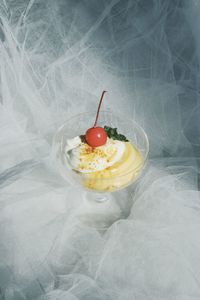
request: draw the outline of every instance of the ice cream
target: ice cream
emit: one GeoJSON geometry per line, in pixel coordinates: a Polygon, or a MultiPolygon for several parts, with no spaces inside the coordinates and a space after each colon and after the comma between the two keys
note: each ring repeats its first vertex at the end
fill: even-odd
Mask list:
{"type": "Polygon", "coordinates": [[[87,188],[99,191],[113,191],[128,185],[138,174],[143,163],[143,159],[141,154],[131,143],[108,138],[106,144],[99,147],[93,148],[86,143],[81,141],[80,137],[76,137],[68,141],[67,140],[66,155],[69,166],[83,177],[83,183],[87,188]]]}
{"type": "Polygon", "coordinates": [[[122,188],[128,185],[137,177],[141,170],[144,163],[144,160],[140,152],[127,138],[124,134],[118,132],[117,127],[111,127],[106,125],[103,127],[97,125],[101,105],[104,95],[107,91],[103,91],[100,100],[96,115],[94,125],[86,130],[85,134],[73,138],[66,141],[65,153],[68,164],[69,167],[80,176],[85,187],[97,191],[114,191],[122,188]]]}
{"type": "MultiPolygon", "coordinates": [[[[120,160],[125,150],[125,143],[116,140],[108,139],[105,145],[98,147],[94,148],[90,147],[87,143],[80,143],[71,150],[67,152],[70,165],[71,163],[72,168],[79,172],[86,173],[101,171],[111,166],[120,160]]],[[[75,140],[73,144],[75,145],[77,138],[75,140]]]]}

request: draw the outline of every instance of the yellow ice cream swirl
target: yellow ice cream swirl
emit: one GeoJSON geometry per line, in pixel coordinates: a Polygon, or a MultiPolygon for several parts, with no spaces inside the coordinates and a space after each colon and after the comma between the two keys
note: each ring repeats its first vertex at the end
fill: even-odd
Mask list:
{"type": "Polygon", "coordinates": [[[83,183],[85,187],[94,190],[103,192],[104,191],[114,191],[122,188],[128,185],[136,178],[140,171],[142,167],[143,163],[143,158],[139,150],[135,147],[129,142],[121,142],[110,139],[109,143],[105,146],[95,148],[91,148],[89,145],[85,144],[80,148],[80,162],[78,165],[77,169],[83,177],[83,183]],[[118,145],[120,145],[121,152],[120,153],[118,145]],[[99,165],[99,170],[98,171],[98,166],[99,165]]]}

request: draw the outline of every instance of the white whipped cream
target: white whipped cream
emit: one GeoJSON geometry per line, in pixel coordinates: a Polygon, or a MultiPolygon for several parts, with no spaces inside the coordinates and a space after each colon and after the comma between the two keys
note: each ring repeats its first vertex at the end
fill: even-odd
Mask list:
{"type": "Polygon", "coordinates": [[[71,150],[77,148],[80,144],[81,146],[81,140],[79,136],[77,136],[71,139],[67,139],[66,142],[65,151],[68,152],[71,150]]]}
{"type": "Polygon", "coordinates": [[[77,137],[69,141],[67,141],[66,152],[67,157],[70,164],[72,168],[80,172],[85,173],[89,173],[103,170],[111,166],[115,163],[120,160],[124,152],[125,148],[125,143],[117,140],[113,140],[108,138],[106,144],[102,146],[95,148],[95,151],[91,153],[85,153],[85,150],[88,146],[81,142],[80,138],[77,137]]]}

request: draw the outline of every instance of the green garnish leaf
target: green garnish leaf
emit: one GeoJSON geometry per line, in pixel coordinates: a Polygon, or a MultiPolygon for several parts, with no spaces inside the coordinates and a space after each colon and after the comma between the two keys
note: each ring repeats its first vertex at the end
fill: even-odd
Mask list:
{"type": "Polygon", "coordinates": [[[113,128],[108,126],[104,126],[104,128],[109,138],[111,138],[115,140],[123,141],[127,142],[129,141],[123,134],[119,134],[117,131],[117,128],[113,128]]]}

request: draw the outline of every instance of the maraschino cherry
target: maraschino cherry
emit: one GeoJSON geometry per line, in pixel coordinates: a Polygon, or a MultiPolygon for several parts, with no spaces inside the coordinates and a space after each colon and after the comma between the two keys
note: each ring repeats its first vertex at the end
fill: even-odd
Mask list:
{"type": "Polygon", "coordinates": [[[94,125],[93,127],[88,129],[85,136],[87,142],[92,148],[101,146],[105,144],[107,140],[107,134],[103,127],[96,127],[99,115],[100,109],[104,95],[107,91],[103,91],[101,97],[98,108],[94,125]]]}

